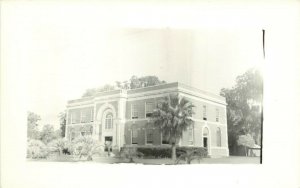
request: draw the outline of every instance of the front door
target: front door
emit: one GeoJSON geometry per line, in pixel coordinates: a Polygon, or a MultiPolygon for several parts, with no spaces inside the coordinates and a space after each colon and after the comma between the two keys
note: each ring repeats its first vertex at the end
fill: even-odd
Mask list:
{"type": "Polygon", "coordinates": [[[113,137],[111,136],[105,136],[105,151],[109,151],[108,150],[109,147],[111,152],[112,151],[112,147],[111,147],[113,139],[113,137]]]}

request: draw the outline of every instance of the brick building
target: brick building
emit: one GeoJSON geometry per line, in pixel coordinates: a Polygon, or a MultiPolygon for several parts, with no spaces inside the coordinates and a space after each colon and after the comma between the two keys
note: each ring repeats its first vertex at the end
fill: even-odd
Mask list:
{"type": "Polygon", "coordinates": [[[194,110],[195,114],[193,115],[194,125],[184,132],[181,139],[178,144],[182,146],[199,146],[207,148],[210,156],[228,156],[228,144],[226,112],[226,103],[225,98],[176,82],[154,86],[128,90],[116,90],[98,93],[94,96],[68,101],[67,108],[67,119],[66,136],[70,141],[80,135],[91,135],[102,143],[109,141],[112,142],[113,149],[119,149],[125,145],[140,145],[159,146],[167,144],[167,138],[161,134],[160,130],[154,127],[150,119],[151,114],[158,101],[170,94],[178,94],[192,102],[195,105],[194,110]]]}

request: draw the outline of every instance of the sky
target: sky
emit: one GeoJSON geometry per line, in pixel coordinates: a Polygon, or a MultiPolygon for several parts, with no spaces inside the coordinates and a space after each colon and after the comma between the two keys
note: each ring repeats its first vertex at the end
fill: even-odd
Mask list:
{"type": "MultiPolygon", "coordinates": [[[[180,27],[171,23],[167,24],[143,24],[138,20],[137,22],[125,20],[125,23],[112,24],[116,18],[102,7],[35,5],[29,6],[20,6],[4,9],[3,14],[5,22],[3,32],[5,37],[4,44],[9,44],[6,55],[18,62],[24,80],[28,110],[40,115],[42,120],[41,124],[52,124],[58,127],[59,123],[58,114],[66,109],[67,100],[80,98],[86,89],[97,87],[107,83],[111,84],[117,81],[127,80],[133,75],[139,76],[154,75],[168,82],[180,82],[207,91],[218,94],[221,88],[233,87],[236,76],[243,74],[248,69],[254,67],[261,67],[262,59],[262,32],[261,28],[216,27],[206,24],[196,28],[184,26],[180,27]]],[[[135,16],[130,14],[129,18],[135,16]]]]}

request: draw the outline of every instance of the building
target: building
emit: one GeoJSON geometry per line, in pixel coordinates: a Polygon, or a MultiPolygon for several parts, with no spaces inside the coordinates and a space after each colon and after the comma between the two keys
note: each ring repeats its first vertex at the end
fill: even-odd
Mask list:
{"type": "Polygon", "coordinates": [[[139,145],[160,146],[168,143],[166,137],[161,134],[160,130],[154,127],[150,117],[158,101],[170,94],[177,94],[189,100],[195,105],[194,109],[195,113],[192,118],[195,122],[193,126],[183,133],[181,140],[179,141],[179,145],[184,146],[198,146],[207,148],[210,156],[228,156],[228,142],[226,112],[226,103],[225,98],[176,82],[154,86],[128,90],[122,90],[122,89],[98,93],[91,97],[87,97],[75,100],[68,101],[67,108],[67,118],[66,135],[67,139],[72,140],[80,135],[90,135],[102,143],[111,142],[113,149],[119,149],[125,145],[139,145]]]}

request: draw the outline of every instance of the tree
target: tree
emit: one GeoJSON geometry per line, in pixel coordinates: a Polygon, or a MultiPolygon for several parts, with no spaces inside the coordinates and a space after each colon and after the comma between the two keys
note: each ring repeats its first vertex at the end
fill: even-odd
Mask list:
{"type": "Polygon", "coordinates": [[[94,96],[96,93],[105,91],[109,91],[117,89],[135,89],[139,88],[152,86],[162,84],[167,82],[161,80],[156,76],[150,76],[138,77],[134,75],[128,80],[122,81],[116,81],[114,85],[108,84],[98,88],[87,89],[85,93],[84,93],[82,97],[87,97],[94,96]]]}
{"type": "Polygon", "coordinates": [[[255,69],[251,69],[242,75],[237,77],[235,86],[231,89],[227,89],[223,88],[219,94],[226,98],[227,106],[227,115],[228,135],[229,149],[231,154],[237,154],[237,150],[238,146],[237,141],[240,135],[250,134],[254,139],[257,144],[260,145],[261,135],[262,100],[263,96],[263,80],[261,75],[259,71],[255,69]]]}
{"type": "Polygon", "coordinates": [[[241,135],[238,137],[237,144],[243,146],[244,146],[245,152],[246,157],[247,155],[247,148],[250,148],[254,146],[255,144],[255,143],[252,136],[249,134],[245,135],[241,135]]]}
{"type": "Polygon", "coordinates": [[[169,142],[172,146],[172,158],[175,163],[176,157],[176,146],[177,142],[182,136],[183,131],[187,130],[188,127],[193,125],[194,121],[191,118],[194,113],[193,110],[194,105],[184,97],[179,97],[179,95],[172,94],[164,98],[164,100],[158,103],[157,107],[154,111],[152,117],[154,121],[154,125],[159,128],[164,135],[169,135],[169,142]]]}
{"type": "Polygon", "coordinates": [[[38,115],[32,112],[28,112],[27,115],[27,137],[31,139],[39,139],[40,135],[39,130],[38,132],[38,128],[39,124],[38,123],[41,119],[42,118],[38,115]]]}
{"type": "Polygon", "coordinates": [[[81,137],[77,137],[73,142],[73,146],[74,152],[75,155],[79,156],[79,160],[82,156],[87,156],[87,160],[89,161],[93,160],[93,155],[98,154],[102,154],[104,149],[104,146],[99,144],[99,142],[95,140],[90,136],[79,136],[81,137]]]}
{"type": "Polygon", "coordinates": [[[59,115],[60,123],[61,137],[65,137],[66,122],[66,112],[64,111],[65,112],[61,112],[59,115]]]}
{"type": "Polygon", "coordinates": [[[57,138],[57,137],[55,133],[53,125],[52,125],[46,124],[48,125],[44,125],[41,133],[41,140],[46,144],[47,144],[51,141],[57,138]]]}

